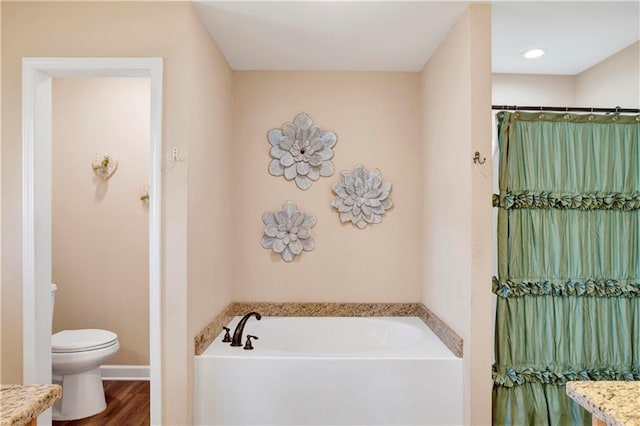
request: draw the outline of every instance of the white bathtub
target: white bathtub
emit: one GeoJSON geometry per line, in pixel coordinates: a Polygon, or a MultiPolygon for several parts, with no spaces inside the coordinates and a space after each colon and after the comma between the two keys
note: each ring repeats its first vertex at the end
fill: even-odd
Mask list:
{"type": "MultiPolygon", "coordinates": [[[[200,355],[195,357],[194,422],[200,425],[463,425],[462,378],[462,359],[457,358],[418,317],[263,317],[260,322],[251,317],[245,326],[244,333],[258,336],[251,351],[222,342],[222,334],[200,355]]],[[[229,325],[232,333],[240,317],[236,317],[229,325]]]]}

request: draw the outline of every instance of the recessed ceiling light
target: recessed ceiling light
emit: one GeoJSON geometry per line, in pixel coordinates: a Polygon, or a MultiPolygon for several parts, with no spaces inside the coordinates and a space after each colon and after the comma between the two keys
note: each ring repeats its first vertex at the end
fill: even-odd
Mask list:
{"type": "Polygon", "coordinates": [[[538,58],[542,56],[546,53],[546,49],[540,48],[533,48],[522,52],[522,56],[527,59],[529,59],[538,58]]]}

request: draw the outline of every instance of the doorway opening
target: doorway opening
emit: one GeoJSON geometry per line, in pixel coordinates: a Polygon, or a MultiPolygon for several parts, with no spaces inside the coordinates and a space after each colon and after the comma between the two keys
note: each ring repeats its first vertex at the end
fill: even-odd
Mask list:
{"type": "MultiPolygon", "coordinates": [[[[52,79],[58,77],[149,77],[150,91],[148,208],[149,216],[149,336],[150,416],[152,425],[162,425],[161,262],[161,175],[162,153],[162,79],[163,63],[161,58],[23,58],[22,86],[23,207],[23,383],[51,383],[51,323],[52,244],[52,79]]],[[[51,424],[51,410],[47,410],[39,419],[39,424],[51,424]]]]}

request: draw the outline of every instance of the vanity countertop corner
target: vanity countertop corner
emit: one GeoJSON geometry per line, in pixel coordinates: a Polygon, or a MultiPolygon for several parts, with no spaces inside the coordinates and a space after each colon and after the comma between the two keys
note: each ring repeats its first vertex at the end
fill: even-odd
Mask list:
{"type": "Polygon", "coordinates": [[[44,411],[50,407],[61,397],[62,391],[61,386],[49,384],[50,385],[0,385],[0,426],[19,426],[33,424],[32,422],[44,411]]]}
{"type": "Polygon", "coordinates": [[[612,426],[640,426],[640,381],[575,381],[566,383],[566,394],[592,414],[596,419],[593,424],[604,424],[612,426]]]}

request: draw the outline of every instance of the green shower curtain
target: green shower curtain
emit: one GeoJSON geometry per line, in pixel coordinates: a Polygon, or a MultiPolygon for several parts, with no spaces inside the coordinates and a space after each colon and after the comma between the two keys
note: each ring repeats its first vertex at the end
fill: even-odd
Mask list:
{"type": "Polygon", "coordinates": [[[498,276],[493,278],[493,292],[497,295],[493,400],[493,425],[591,425],[591,416],[565,395],[565,382],[572,380],[640,380],[640,116],[499,112],[498,116],[499,160],[499,194],[494,195],[493,203],[498,209],[498,276]]]}

